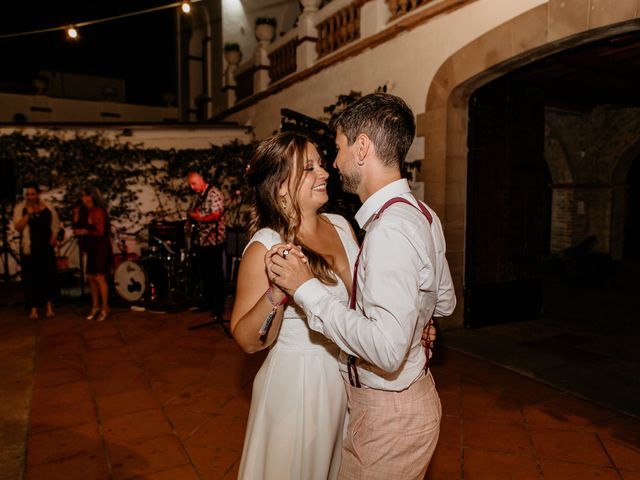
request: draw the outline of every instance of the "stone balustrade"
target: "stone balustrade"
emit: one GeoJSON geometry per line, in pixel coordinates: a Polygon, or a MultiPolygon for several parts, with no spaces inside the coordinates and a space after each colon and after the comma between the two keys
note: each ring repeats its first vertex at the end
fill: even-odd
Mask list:
{"type": "Polygon", "coordinates": [[[236,97],[237,101],[251,96],[254,92],[254,71],[252,63],[242,65],[238,72],[236,76],[236,97]]]}
{"type": "Polygon", "coordinates": [[[297,26],[274,41],[263,39],[258,45],[252,58],[239,67],[236,74],[236,97],[238,101],[266,90],[275,83],[296,73],[300,73],[313,67],[326,57],[348,45],[354,45],[385,30],[391,30],[397,26],[400,17],[411,15],[414,11],[428,9],[432,5],[436,11],[439,3],[434,0],[332,0],[319,9],[320,0],[301,0],[304,8],[298,18],[297,26]]]}
{"type": "Polygon", "coordinates": [[[318,38],[316,47],[319,58],[331,53],[351,42],[360,38],[360,9],[362,4],[362,0],[356,0],[319,23],[317,24],[318,38]]]}
{"type": "Polygon", "coordinates": [[[296,59],[297,53],[298,39],[296,35],[294,37],[283,42],[275,42],[268,56],[270,63],[269,69],[270,83],[273,83],[295,72],[297,68],[297,63],[296,59]]]}
{"type": "Polygon", "coordinates": [[[393,20],[406,14],[425,4],[432,2],[434,0],[386,0],[388,5],[391,16],[389,20],[393,20]]]}

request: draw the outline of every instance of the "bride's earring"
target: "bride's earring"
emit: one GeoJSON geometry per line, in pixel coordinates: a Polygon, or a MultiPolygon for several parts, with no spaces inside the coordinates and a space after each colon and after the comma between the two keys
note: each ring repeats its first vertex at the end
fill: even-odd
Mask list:
{"type": "Polygon", "coordinates": [[[286,211],[287,207],[287,202],[285,197],[282,197],[281,203],[284,210],[285,209],[286,211]]]}

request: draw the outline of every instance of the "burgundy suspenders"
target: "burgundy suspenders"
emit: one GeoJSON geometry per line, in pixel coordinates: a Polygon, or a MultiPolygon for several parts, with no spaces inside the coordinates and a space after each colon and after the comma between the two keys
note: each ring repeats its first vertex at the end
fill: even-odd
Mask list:
{"type": "MultiPolygon", "coordinates": [[[[371,223],[377,220],[387,208],[396,203],[405,203],[421,211],[431,225],[433,220],[432,215],[422,203],[416,199],[418,207],[409,201],[401,197],[394,197],[385,203],[380,209],[372,220],[371,223]]],[[[366,235],[361,246],[355,263],[351,290],[350,303],[350,309],[355,310],[356,305],[357,275],[360,258],[366,238],[366,235]]],[[[360,388],[361,386],[358,376],[356,365],[356,357],[352,355],[348,355],[347,361],[349,381],[352,386],[360,388]]],[[[427,348],[426,352],[427,358],[425,369],[428,369],[429,359],[429,352],[427,348]]]]}

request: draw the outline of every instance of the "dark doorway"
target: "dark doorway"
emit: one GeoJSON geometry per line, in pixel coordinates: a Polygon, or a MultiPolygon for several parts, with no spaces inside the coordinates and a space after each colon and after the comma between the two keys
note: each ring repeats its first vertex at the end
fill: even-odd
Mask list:
{"type": "Polygon", "coordinates": [[[543,91],[505,79],[490,84],[477,90],[470,99],[469,114],[466,253],[465,264],[465,326],[476,327],[498,322],[536,318],[541,313],[543,297],[541,271],[541,263],[548,252],[550,215],[549,173],[544,158],[544,98],[543,91]]]}
{"type": "Polygon", "coordinates": [[[627,179],[627,201],[624,246],[624,257],[631,260],[640,260],[640,159],[636,159],[629,172],[627,179]]]}

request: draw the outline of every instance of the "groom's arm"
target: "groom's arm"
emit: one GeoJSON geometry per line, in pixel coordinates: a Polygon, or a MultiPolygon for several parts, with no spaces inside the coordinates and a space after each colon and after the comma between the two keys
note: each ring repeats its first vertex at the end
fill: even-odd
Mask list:
{"type": "Polygon", "coordinates": [[[413,342],[420,306],[419,302],[420,274],[418,265],[425,265],[425,258],[421,258],[410,240],[411,235],[404,234],[392,225],[383,227],[379,225],[374,235],[369,235],[365,243],[359,269],[367,268],[364,277],[366,281],[358,286],[361,293],[360,309],[352,310],[333,294],[317,279],[308,280],[295,291],[293,300],[305,310],[310,328],[321,333],[335,343],[344,351],[354,355],[387,372],[394,372],[402,365],[413,342]]]}

